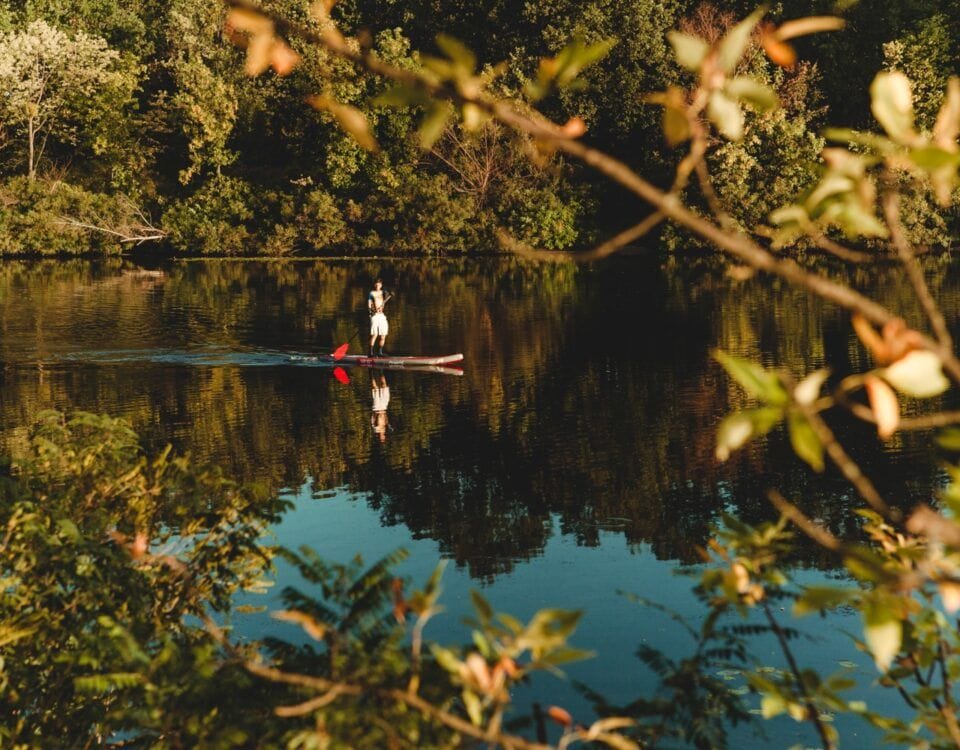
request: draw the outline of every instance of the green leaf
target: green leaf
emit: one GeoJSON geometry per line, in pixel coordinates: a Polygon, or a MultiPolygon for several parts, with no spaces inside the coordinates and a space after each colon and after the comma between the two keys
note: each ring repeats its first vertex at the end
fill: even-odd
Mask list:
{"type": "Polygon", "coordinates": [[[944,430],[936,437],[936,441],[939,447],[947,451],[956,452],[960,451],[960,427],[952,427],[944,430]]]}
{"type": "Polygon", "coordinates": [[[378,150],[378,145],[372,133],[366,116],[357,108],[337,101],[325,95],[313,95],[307,100],[310,105],[319,110],[325,110],[331,114],[343,130],[353,137],[356,142],[365,150],[374,151],[378,150]]]}
{"type": "Polygon", "coordinates": [[[670,31],[667,35],[678,63],[689,71],[695,72],[699,71],[704,59],[709,52],[710,46],[706,41],[696,36],[676,31],[670,31]]]}
{"type": "Polygon", "coordinates": [[[592,651],[567,647],[562,647],[553,650],[543,656],[539,659],[539,663],[557,666],[567,663],[589,659],[595,657],[595,652],[592,651]]]}
{"type": "Polygon", "coordinates": [[[430,644],[431,651],[437,663],[446,671],[455,675],[459,674],[462,662],[452,651],[436,644],[430,644]]]}
{"type": "Polygon", "coordinates": [[[817,208],[828,199],[843,195],[852,192],[856,186],[855,180],[848,175],[832,171],[826,173],[807,198],[805,204],[811,212],[815,212],[817,208]]]}
{"type": "Polygon", "coordinates": [[[731,141],[738,141],[743,137],[744,116],[739,104],[721,91],[715,91],[711,93],[708,103],[707,114],[709,119],[716,127],[719,132],[731,141]]]}
{"type": "Polygon", "coordinates": [[[730,414],[722,420],[718,428],[717,439],[716,456],[719,461],[726,461],[732,452],[737,450],[750,440],[763,435],[770,431],[783,417],[783,409],[776,407],[762,407],[756,409],[744,410],[730,414]]]}
{"type": "Polygon", "coordinates": [[[470,596],[475,610],[483,623],[489,622],[493,617],[494,613],[492,608],[485,598],[475,589],[470,589],[470,596]]]}
{"type": "Polygon", "coordinates": [[[82,536],[76,524],[71,520],[67,518],[62,518],[57,521],[58,530],[59,534],[74,543],[81,542],[82,536]]]}
{"type": "Polygon", "coordinates": [[[773,372],[766,370],[759,365],[744,359],[733,356],[721,350],[717,349],[712,353],[715,360],[724,367],[727,373],[751,395],[773,406],[785,406],[789,401],[789,397],[778,376],[773,372]]]}
{"type": "Polygon", "coordinates": [[[909,153],[909,158],[919,168],[926,171],[932,171],[947,168],[955,168],[960,162],[960,153],[954,153],[935,146],[925,146],[920,148],[912,149],[909,153]]]}
{"type": "Polygon", "coordinates": [[[481,726],[483,719],[482,705],[480,700],[476,694],[469,690],[463,689],[462,694],[463,702],[472,723],[476,726],[481,726]]]}
{"type": "Polygon", "coordinates": [[[880,72],[875,78],[870,88],[871,100],[871,109],[876,119],[893,140],[903,144],[914,139],[915,135],[913,130],[914,118],[912,95],[910,81],[904,74],[897,71],[880,72]]]}
{"type": "Polygon", "coordinates": [[[787,710],[787,703],[779,693],[765,694],[761,700],[761,714],[764,719],[774,718],[787,710]]]}
{"type": "Polygon", "coordinates": [[[449,35],[441,33],[437,35],[435,40],[438,47],[454,62],[455,68],[458,74],[468,76],[473,74],[476,66],[476,58],[473,52],[461,42],[455,38],[449,35]]]}
{"type": "Polygon", "coordinates": [[[566,46],[555,59],[556,65],[555,79],[558,86],[563,86],[570,84],[584,68],[600,60],[607,55],[616,42],[616,39],[607,39],[591,44],[585,44],[580,40],[575,40],[566,46]]]}
{"type": "Polygon", "coordinates": [[[477,630],[472,630],[472,639],[478,650],[484,658],[489,660],[495,657],[489,641],[484,635],[484,634],[477,630]]]}
{"type": "Polygon", "coordinates": [[[790,438],[792,446],[796,454],[809,465],[816,472],[822,472],[824,468],[823,449],[822,443],[805,416],[796,411],[791,411],[788,420],[790,438]]]}
{"type": "Polygon", "coordinates": [[[730,29],[721,41],[718,48],[718,63],[724,72],[729,73],[733,71],[746,49],[754,29],[767,10],[761,7],[745,19],[730,29]]]}
{"type": "Polygon", "coordinates": [[[726,85],[725,90],[726,94],[734,99],[748,104],[761,112],[776,109],[779,105],[779,101],[775,92],[769,87],[747,76],[741,76],[733,79],[726,85]]]}
{"type": "Polygon", "coordinates": [[[831,587],[811,586],[805,587],[801,595],[796,601],[793,608],[794,613],[797,617],[817,612],[832,609],[849,602],[854,595],[850,590],[831,587]]]}
{"type": "Polygon", "coordinates": [[[662,123],[663,130],[666,141],[671,146],[676,146],[684,142],[690,138],[691,134],[688,120],[684,112],[675,108],[669,106],[664,108],[662,123]]]}
{"type": "Polygon", "coordinates": [[[145,683],[146,679],[141,673],[119,672],[78,677],[74,678],[74,686],[78,692],[99,693],[136,686],[145,683]]]}
{"type": "Polygon", "coordinates": [[[864,207],[852,195],[847,198],[827,206],[819,218],[824,221],[832,222],[841,228],[848,237],[885,237],[889,234],[887,227],[869,210],[864,207]]]}
{"type": "Polygon", "coordinates": [[[893,152],[896,147],[889,139],[879,135],[843,128],[825,128],[824,137],[831,141],[848,143],[863,146],[884,154],[893,152]]]}
{"type": "Polygon", "coordinates": [[[909,353],[880,372],[881,376],[896,389],[902,393],[919,398],[929,398],[940,394],[949,388],[950,383],[943,373],[941,360],[934,352],[916,350],[909,353]]]}
{"type": "Polygon", "coordinates": [[[388,87],[371,101],[376,105],[390,107],[406,107],[425,103],[427,99],[423,92],[410,86],[402,84],[399,84],[388,87]]]}
{"type": "Polygon", "coordinates": [[[421,148],[428,150],[433,146],[443,133],[453,111],[447,103],[435,102],[428,110],[418,130],[421,148]]]}
{"type": "Polygon", "coordinates": [[[884,568],[884,560],[871,549],[864,546],[856,546],[856,553],[845,556],[843,562],[850,573],[860,581],[872,583],[880,582],[889,577],[884,568]]]}
{"type": "Polygon", "coordinates": [[[523,625],[517,618],[505,613],[497,613],[497,619],[504,624],[507,629],[516,636],[520,634],[523,630],[523,625]]]}

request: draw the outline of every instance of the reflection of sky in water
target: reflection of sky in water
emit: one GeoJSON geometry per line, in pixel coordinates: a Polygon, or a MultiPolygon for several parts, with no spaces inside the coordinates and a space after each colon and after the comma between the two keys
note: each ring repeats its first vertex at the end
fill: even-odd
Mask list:
{"type": "MultiPolygon", "coordinates": [[[[698,617],[688,580],[670,575],[677,560],[692,561],[724,510],[753,523],[772,517],[764,492],[775,486],[840,534],[850,532],[857,500],[835,472],[816,477],[794,457],[785,434],[776,430],[722,466],[714,460],[714,432],[721,415],[748,403],[708,356],[712,346],[802,374],[831,361],[838,376],[868,367],[845,316],[806,295],[771,284],[665,278],[653,267],[631,262],[577,269],[502,261],[462,263],[389,261],[403,292],[391,314],[391,352],[465,353],[463,377],[389,372],[389,424],[381,443],[372,402],[372,372],[350,370],[348,383],[337,382],[327,363],[309,358],[347,340],[363,341],[366,293],[371,276],[385,272],[377,263],[197,263],[172,265],[161,282],[118,273],[116,266],[76,263],[0,267],[0,429],[13,432],[41,408],[84,409],[128,417],[152,451],[170,442],[199,461],[220,464],[228,476],[276,491],[313,484],[320,499],[297,493],[297,508],[276,528],[280,543],[313,545],[322,555],[344,562],[360,551],[370,561],[400,545],[413,553],[401,569],[422,583],[441,555],[457,562],[446,572],[446,614],[427,630],[440,641],[466,640],[458,619],[467,611],[469,587],[482,586],[499,609],[525,617],[544,605],[587,610],[575,645],[600,651],[597,659],[569,668],[571,675],[610,695],[633,699],[653,682],[633,653],[641,640],[681,657],[684,636],[670,620],[616,595],[622,588],[698,617]]],[[[836,419],[835,429],[890,498],[907,503],[929,498],[943,478],[919,435],[878,444],[873,430],[836,419]]],[[[799,624],[824,640],[798,643],[798,656],[830,672],[853,653],[845,636],[812,618],[799,624]]],[[[553,682],[529,695],[573,707],[583,704],[568,683],[553,682]]],[[[948,320],[960,320],[960,274],[941,275],[948,320]]],[[[292,628],[263,617],[242,618],[244,632],[295,635],[292,628]]],[[[884,301],[895,305],[904,295],[892,276],[877,284],[884,301]]],[[[835,560],[808,547],[801,554],[805,565],[829,569],[835,560]]],[[[792,745],[797,727],[788,718],[777,723],[777,745],[792,745]]],[[[859,633],[859,623],[841,615],[829,621],[859,633]]],[[[873,668],[855,655],[867,683],[873,668]]],[[[760,657],[774,659],[772,647],[760,646],[760,657]]]]}
{"type": "MultiPolygon", "coordinates": [[[[468,597],[471,587],[480,590],[497,612],[507,612],[525,621],[538,609],[559,606],[586,612],[570,645],[597,651],[593,658],[563,667],[567,680],[542,673],[531,686],[518,689],[514,695],[515,706],[526,711],[532,702],[566,707],[582,722],[591,716],[589,705],[573,686],[576,681],[598,689],[610,700],[630,701],[640,695],[650,695],[657,683],[654,676],[634,654],[641,642],[679,660],[692,652],[693,640],[668,615],[631,601],[617,592],[635,594],[679,613],[696,629],[705,612],[691,593],[693,578],[680,574],[675,563],[659,560],[646,548],[627,551],[621,534],[603,531],[598,547],[579,547],[569,536],[553,535],[540,557],[517,563],[511,574],[484,585],[472,580],[465,570],[449,564],[444,571],[440,603],[446,610],[429,622],[424,636],[444,645],[467,645],[471,634],[461,618],[474,614],[468,597]]],[[[321,551],[330,560],[348,562],[361,548],[367,565],[401,546],[412,554],[397,570],[416,588],[425,582],[441,558],[434,540],[413,538],[403,526],[384,526],[360,495],[341,489],[316,496],[307,487],[289,497],[295,505],[275,530],[277,541],[295,549],[305,544],[321,551]]],[[[899,710],[898,698],[889,691],[868,688],[877,676],[870,658],[854,649],[840,628],[858,636],[861,631],[858,617],[840,614],[830,617],[831,630],[816,616],[793,622],[804,635],[793,643],[800,667],[817,668],[827,675],[851,669],[865,689],[847,698],[868,700],[872,709],[899,710]]],[[[762,724],[772,747],[817,746],[813,730],[784,716],[762,724]]],[[[267,634],[295,641],[307,640],[298,627],[270,619],[266,614],[236,616],[236,633],[243,638],[267,634]]],[[[267,595],[247,595],[242,602],[279,609],[279,593],[285,585],[310,590],[288,563],[280,561],[276,584],[267,595]]],[[[849,716],[838,716],[835,722],[852,748],[875,736],[865,723],[849,716]]],[[[784,664],[774,638],[757,638],[752,653],[765,664],[784,664]]],[[[796,577],[807,584],[843,585],[828,575],[817,571],[799,571],[796,577]]],[[[757,742],[750,727],[735,728],[730,747],[757,742]]],[[[738,687],[744,684],[734,673],[720,674],[738,687]]]]}

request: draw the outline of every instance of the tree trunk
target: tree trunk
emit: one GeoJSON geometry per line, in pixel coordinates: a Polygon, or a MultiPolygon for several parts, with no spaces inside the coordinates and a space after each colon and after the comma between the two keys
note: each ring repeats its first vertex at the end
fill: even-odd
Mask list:
{"type": "Polygon", "coordinates": [[[28,176],[31,180],[35,179],[35,165],[34,161],[35,145],[35,130],[33,117],[28,120],[28,176]]]}

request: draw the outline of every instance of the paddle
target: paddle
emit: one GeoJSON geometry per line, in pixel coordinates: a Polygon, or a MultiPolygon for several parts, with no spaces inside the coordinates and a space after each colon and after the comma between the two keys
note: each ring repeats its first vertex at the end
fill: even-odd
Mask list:
{"type": "MultiPolygon", "coordinates": [[[[334,361],[339,361],[345,356],[349,348],[349,344],[355,339],[359,331],[355,331],[348,341],[342,344],[335,349],[332,354],[334,361]]],[[[392,293],[387,293],[384,298],[383,303],[385,305],[387,301],[394,296],[392,293]]]]}

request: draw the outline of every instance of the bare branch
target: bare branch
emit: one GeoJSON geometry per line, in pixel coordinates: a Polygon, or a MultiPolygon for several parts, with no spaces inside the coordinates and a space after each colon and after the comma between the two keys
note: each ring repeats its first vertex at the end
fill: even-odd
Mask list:
{"type": "MultiPolygon", "coordinates": [[[[883,516],[894,521],[902,521],[902,514],[899,510],[888,505],[871,481],[862,471],[859,466],[846,452],[820,414],[811,405],[795,400],[794,404],[807,420],[833,462],[866,502],[877,512],[883,516]]],[[[782,375],[789,391],[793,391],[792,379],[787,372],[782,375]]]]}
{"type": "Polygon", "coordinates": [[[802,512],[798,507],[791,503],[777,490],[768,490],[767,496],[772,505],[785,517],[795,525],[812,540],[824,548],[836,553],[844,552],[844,544],[823,526],[816,523],[802,512]]]}
{"type": "Polygon", "coordinates": [[[929,289],[912,247],[905,236],[900,218],[899,203],[899,194],[887,188],[883,194],[881,203],[885,219],[891,234],[891,240],[903,265],[917,297],[929,321],[940,346],[938,352],[943,360],[949,358],[955,365],[957,361],[953,351],[953,342],[943,316],[929,289]]]}
{"type": "Polygon", "coordinates": [[[133,243],[138,245],[150,241],[159,241],[166,237],[166,232],[158,228],[145,224],[137,223],[127,226],[111,227],[84,222],[74,218],[61,216],[58,223],[63,226],[67,226],[88,231],[99,232],[117,237],[121,243],[133,243]]]}
{"type": "Polygon", "coordinates": [[[877,255],[851,249],[844,246],[832,240],[811,224],[806,230],[808,236],[818,248],[825,251],[846,262],[856,264],[876,263],[879,259],[877,255]]]}
{"type": "Polygon", "coordinates": [[[642,237],[663,221],[664,217],[659,211],[650,214],[642,221],[589,250],[577,252],[559,251],[552,251],[533,248],[501,229],[497,231],[498,240],[502,246],[518,255],[529,259],[564,262],[577,262],[581,263],[595,261],[608,257],[626,245],[642,237]]]}

